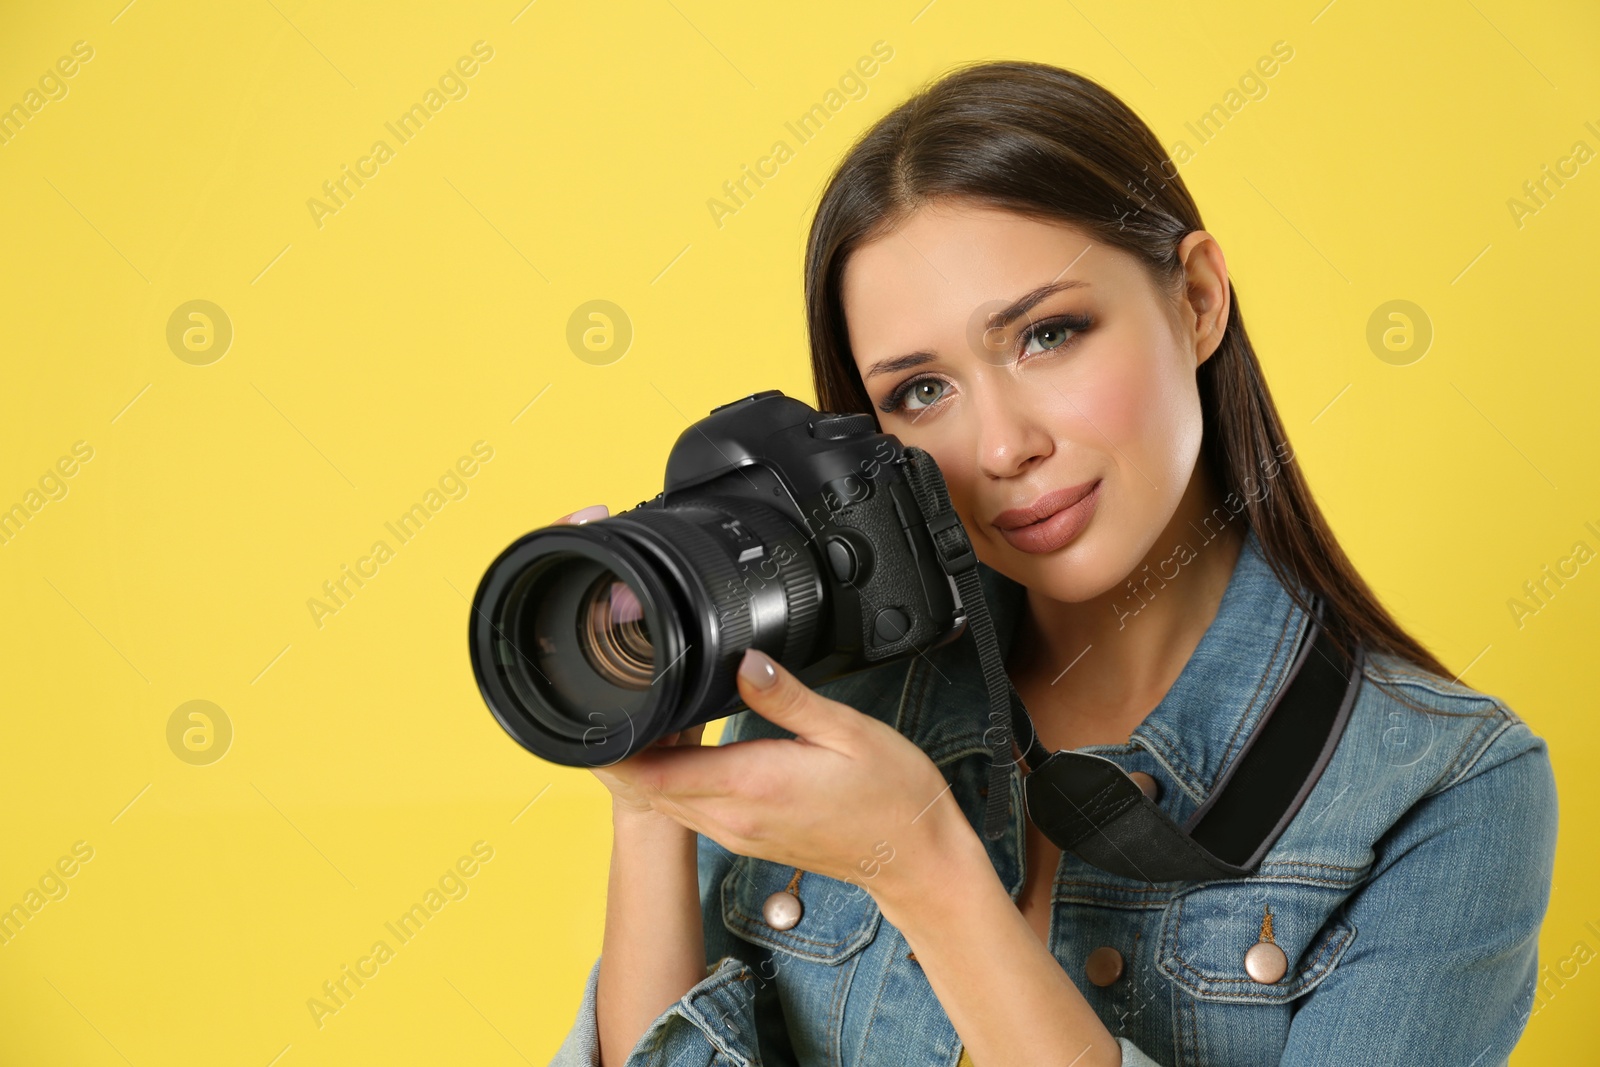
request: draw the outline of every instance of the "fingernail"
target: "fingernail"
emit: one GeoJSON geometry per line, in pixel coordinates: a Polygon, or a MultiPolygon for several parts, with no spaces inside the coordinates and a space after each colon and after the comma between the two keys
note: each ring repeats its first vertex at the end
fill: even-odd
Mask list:
{"type": "Polygon", "coordinates": [[[766,654],[752,647],[746,650],[738,668],[740,674],[758,689],[769,689],[778,681],[774,661],[766,654]]]}
{"type": "Polygon", "coordinates": [[[580,524],[608,517],[607,505],[599,504],[583,508],[571,514],[569,521],[573,524],[580,524]]]}

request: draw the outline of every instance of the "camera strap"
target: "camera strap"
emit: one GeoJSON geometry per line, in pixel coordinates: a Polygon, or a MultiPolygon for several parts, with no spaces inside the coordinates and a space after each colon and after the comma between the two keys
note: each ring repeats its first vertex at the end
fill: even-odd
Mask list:
{"type": "Polygon", "coordinates": [[[1068,750],[1048,754],[1039,740],[1029,715],[1007,674],[969,539],[950,503],[947,487],[930,454],[914,446],[905,447],[907,480],[924,516],[942,565],[959,591],[978,652],[989,700],[989,725],[983,733],[991,752],[983,836],[990,841],[1002,837],[1010,821],[1014,737],[1029,771],[1022,780],[1026,813],[1054,844],[1104,871],[1153,882],[1241,877],[1252,873],[1295,815],[1319,779],[1343,734],[1362,676],[1363,649],[1358,642],[1352,656],[1344,655],[1328,633],[1320,603],[1300,641],[1289,675],[1210,794],[1181,828],[1117,763],[1102,756],[1068,750]]]}

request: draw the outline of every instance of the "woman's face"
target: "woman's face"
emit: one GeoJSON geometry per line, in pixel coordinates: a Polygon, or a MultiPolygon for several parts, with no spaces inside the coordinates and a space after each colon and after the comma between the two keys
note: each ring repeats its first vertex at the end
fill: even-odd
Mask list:
{"type": "Polygon", "coordinates": [[[1035,220],[983,205],[948,200],[930,205],[850,256],[841,282],[851,350],[885,432],[931,453],[944,475],[954,503],[982,562],[1030,588],[1062,601],[1086,601],[1120,586],[1157,544],[1170,551],[1163,531],[1209,509],[1190,491],[1203,431],[1195,368],[1217,348],[1227,317],[1227,283],[1220,248],[1203,230],[1187,235],[1179,249],[1188,274],[1188,296],[1174,312],[1135,258],[1065,224],[1035,220]],[[1036,504],[1035,516],[1054,510],[1055,516],[1022,528],[1036,504]]]}

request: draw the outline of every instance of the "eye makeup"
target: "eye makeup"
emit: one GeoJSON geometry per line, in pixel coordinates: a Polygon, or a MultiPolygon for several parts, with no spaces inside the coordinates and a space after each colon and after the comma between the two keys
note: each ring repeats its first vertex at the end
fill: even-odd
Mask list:
{"type": "MultiPolygon", "coordinates": [[[[1047,317],[1031,324],[1018,335],[1018,359],[1040,335],[1062,330],[1070,332],[1071,336],[1055,345],[1034,354],[1039,356],[1073,347],[1081,335],[1093,326],[1095,320],[1087,314],[1067,313],[1047,317]]],[[[910,378],[894,387],[878,404],[879,410],[889,415],[898,411],[912,389],[925,382],[937,382],[947,384],[943,378],[925,374],[910,378]]],[[[941,393],[940,397],[929,403],[909,410],[922,411],[940,402],[945,394],[941,393]]]]}

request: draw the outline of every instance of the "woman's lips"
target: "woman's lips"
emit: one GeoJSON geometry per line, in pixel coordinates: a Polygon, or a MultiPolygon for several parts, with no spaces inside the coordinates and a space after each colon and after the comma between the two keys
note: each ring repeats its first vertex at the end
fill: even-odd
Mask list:
{"type": "Polygon", "coordinates": [[[1058,508],[1039,521],[1009,528],[998,525],[1000,521],[1014,522],[1017,516],[1015,511],[1002,513],[996,520],[996,527],[1012,548],[1031,553],[1047,553],[1064,546],[1076,538],[1092,517],[1098,501],[1101,481],[1097,479],[1086,493],[1079,486],[1049,494],[1034,506],[1036,512],[1052,506],[1058,508]]]}

